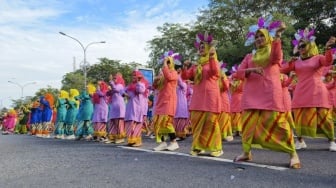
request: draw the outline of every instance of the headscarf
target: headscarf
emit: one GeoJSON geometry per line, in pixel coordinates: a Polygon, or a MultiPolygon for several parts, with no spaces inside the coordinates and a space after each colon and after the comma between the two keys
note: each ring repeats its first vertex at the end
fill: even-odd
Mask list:
{"type": "Polygon", "coordinates": [[[319,52],[317,46],[315,42],[316,37],[314,36],[315,30],[313,29],[309,30],[308,28],[303,29],[305,30],[300,29],[294,34],[295,38],[292,42],[292,43],[294,46],[293,52],[294,54],[298,52],[298,45],[303,42],[306,45],[305,50],[306,48],[306,53],[304,54],[300,54],[301,59],[305,59],[316,55],[320,53],[319,52]]]}
{"type": "Polygon", "coordinates": [[[134,81],[134,80],[127,86],[127,90],[133,92],[135,92],[136,88],[136,84],[137,84],[139,78],[142,79],[143,79],[143,77],[142,73],[138,70],[134,70],[132,73],[132,76],[137,78],[138,79],[134,81]]]}
{"type": "Polygon", "coordinates": [[[69,93],[68,92],[64,90],[60,90],[59,98],[64,99],[65,99],[69,98],[69,93]]]}
{"type": "MultiPolygon", "coordinates": [[[[205,55],[200,57],[198,61],[197,62],[196,72],[195,76],[194,81],[195,84],[199,84],[201,82],[202,78],[202,73],[203,65],[209,63],[209,52],[212,47],[213,49],[216,44],[216,43],[215,39],[214,41],[212,35],[209,35],[206,31],[205,34],[198,33],[196,36],[196,42],[194,43],[195,47],[199,50],[202,45],[204,45],[204,49],[205,55]]],[[[214,58],[216,62],[217,61],[218,62],[217,58],[217,54],[215,50],[214,58]]]]}
{"type": "Polygon", "coordinates": [[[261,33],[265,36],[265,45],[258,48],[253,56],[252,60],[254,63],[256,65],[260,67],[265,67],[268,65],[270,58],[271,49],[271,45],[273,40],[273,37],[271,37],[267,29],[259,29],[256,33],[260,32],[261,33]]]}
{"type": "MultiPolygon", "coordinates": [[[[173,50],[171,50],[169,51],[164,53],[161,57],[159,63],[161,63],[162,64],[167,57],[169,59],[167,60],[171,63],[169,64],[167,64],[169,70],[175,70],[175,64],[177,65],[181,65],[181,57],[178,53],[174,53],[173,50]]],[[[156,84],[156,89],[161,90],[163,88],[165,79],[163,75],[162,74],[158,80],[157,79],[155,86],[156,84]]]]}
{"type": "Polygon", "coordinates": [[[69,98],[70,100],[74,100],[76,102],[77,106],[78,109],[79,105],[79,103],[81,102],[75,99],[78,95],[79,97],[79,91],[76,89],[70,89],[70,90],[69,94],[70,92],[69,98]]]}
{"type": "Polygon", "coordinates": [[[116,78],[114,82],[116,84],[120,84],[124,86],[125,88],[125,82],[121,73],[118,72],[118,74],[117,72],[115,76],[116,78]]]}

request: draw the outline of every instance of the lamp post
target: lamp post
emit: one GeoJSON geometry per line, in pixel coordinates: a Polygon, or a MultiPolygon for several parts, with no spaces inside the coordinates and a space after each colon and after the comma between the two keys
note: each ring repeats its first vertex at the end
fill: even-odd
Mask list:
{"type": "Polygon", "coordinates": [[[19,88],[20,86],[21,92],[21,100],[23,100],[23,92],[25,87],[29,85],[36,84],[36,82],[30,82],[23,84],[23,85],[16,82],[11,81],[7,81],[10,83],[18,86],[19,88]]]}
{"type": "Polygon", "coordinates": [[[84,54],[83,66],[84,80],[84,87],[86,90],[87,82],[87,71],[86,56],[86,52],[88,47],[93,44],[106,43],[105,41],[93,42],[92,42],[88,44],[84,47],[84,45],[77,39],[62,32],[59,32],[60,34],[70,38],[76,41],[77,42],[78,42],[82,49],[84,54]]]}

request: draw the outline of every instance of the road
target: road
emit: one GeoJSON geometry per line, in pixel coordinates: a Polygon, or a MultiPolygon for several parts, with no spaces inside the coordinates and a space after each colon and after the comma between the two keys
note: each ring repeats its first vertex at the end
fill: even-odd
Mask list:
{"type": "Polygon", "coordinates": [[[191,143],[191,137],[179,143],[180,149],[175,152],[154,152],[150,150],[156,145],[153,139],[144,138],[142,148],[131,148],[123,145],[105,144],[97,142],[61,140],[41,138],[25,135],[0,135],[0,187],[7,188],[26,187],[49,188],[60,187],[64,188],[103,187],[133,188],[154,187],[190,187],[194,188],[199,187],[233,187],[266,188],[303,187],[307,188],[312,187],[336,187],[336,152],[328,152],[329,145],[325,139],[305,139],[309,149],[298,151],[302,164],[302,169],[298,170],[288,169],[289,158],[288,154],[258,149],[253,149],[253,162],[247,163],[233,163],[232,159],[241,152],[241,143],[238,136],[231,142],[224,142],[224,155],[218,158],[205,156],[193,157],[188,154],[191,143]]]}

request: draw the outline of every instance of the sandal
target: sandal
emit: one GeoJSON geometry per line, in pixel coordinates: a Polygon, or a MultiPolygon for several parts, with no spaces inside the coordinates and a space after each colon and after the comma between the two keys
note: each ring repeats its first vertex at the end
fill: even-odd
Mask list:
{"type": "Polygon", "coordinates": [[[252,154],[250,153],[246,156],[245,154],[241,154],[241,155],[235,157],[233,161],[234,162],[241,162],[248,161],[252,161],[252,154]]]}
{"type": "Polygon", "coordinates": [[[200,154],[206,153],[204,152],[206,151],[202,150],[195,149],[190,151],[190,155],[194,156],[198,156],[200,154]]]}
{"type": "Polygon", "coordinates": [[[295,169],[300,169],[301,168],[301,164],[299,158],[296,156],[295,156],[291,158],[290,163],[290,168],[295,169]]]}

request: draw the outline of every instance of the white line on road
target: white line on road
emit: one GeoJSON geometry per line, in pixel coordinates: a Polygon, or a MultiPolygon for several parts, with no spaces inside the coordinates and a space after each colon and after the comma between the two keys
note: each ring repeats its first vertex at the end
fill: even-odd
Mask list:
{"type": "Polygon", "coordinates": [[[242,162],[236,163],[231,159],[218,158],[214,157],[202,156],[193,156],[189,154],[177,152],[167,151],[155,151],[147,149],[130,147],[124,146],[117,146],[117,147],[125,149],[140,151],[152,153],[159,153],[173,155],[177,155],[181,156],[198,158],[224,162],[237,164],[241,165],[257,167],[262,168],[267,168],[269,169],[281,171],[287,170],[290,168],[276,166],[259,164],[248,162],[242,162]]]}

